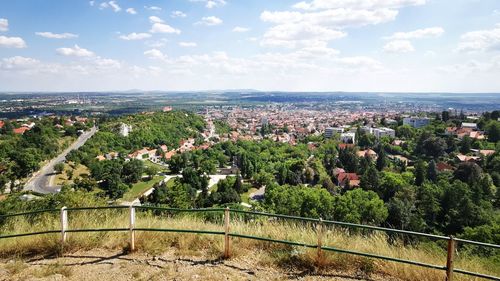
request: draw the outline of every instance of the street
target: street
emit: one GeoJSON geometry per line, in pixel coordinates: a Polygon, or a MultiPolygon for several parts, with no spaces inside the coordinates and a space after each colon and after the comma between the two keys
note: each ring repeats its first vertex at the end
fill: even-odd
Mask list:
{"type": "Polygon", "coordinates": [[[56,157],[51,160],[45,165],[29,179],[24,188],[25,191],[32,191],[45,194],[50,193],[55,193],[59,191],[60,186],[52,186],[50,182],[51,177],[55,174],[54,166],[58,163],[63,162],[70,151],[76,149],[80,148],[88,139],[94,135],[97,130],[95,126],[89,131],[85,132],[79,136],[77,140],[56,157]]]}

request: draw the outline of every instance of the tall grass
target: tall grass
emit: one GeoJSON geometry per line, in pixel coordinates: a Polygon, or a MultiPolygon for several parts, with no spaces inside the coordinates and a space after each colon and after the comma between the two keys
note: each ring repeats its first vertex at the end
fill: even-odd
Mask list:
{"type": "MultiPolygon", "coordinates": [[[[326,273],[331,270],[351,272],[355,274],[373,274],[386,275],[405,280],[444,280],[444,271],[429,269],[411,265],[346,254],[323,251],[323,255],[318,257],[316,249],[307,248],[239,238],[231,238],[232,258],[249,257],[257,258],[262,266],[279,267],[285,270],[307,270],[317,273],[326,273]]],[[[446,248],[435,243],[416,243],[412,245],[379,232],[371,231],[354,231],[338,227],[325,227],[322,245],[398,258],[418,261],[438,265],[446,265],[446,248]]],[[[67,242],[62,249],[59,234],[52,234],[14,238],[0,239],[0,258],[23,257],[37,255],[59,255],[61,251],[68,252],[98,248],[128,250],[129,232],[85,232],[83,233],[68,233],[67,242]]],[[[223,237],[218,235],[166,232],[136,231],[136,247],[138,251],[156,254],[171,252],[180,257],[197,256],[214,259],[220,258],[223,251],[223,237]]],[[[248,235],[313,244],[317,243],[316,227],[312,224],[293,221],[243,218],[233,217],[230,224],[231,232],[248,235]]],[[[182,229],[223,231],[222,214],[203,216],[191,214],[177,215],[137,210],[136,228],[182,229]]],[[[111,209],[113,210],[69,211],[69,229],[128,228],[128,209],[111,209]]],[[[0,230],[0,234],[33,232],[60,228],[59,216],[45,214],[34,217],[10,217],[0,230]]],[[[459,253],[455,264],[456,268],[500,276],[500,266],[487,258],[459,253]]],[[[456,280],[477,280],[456,273],[456,280]]]]}

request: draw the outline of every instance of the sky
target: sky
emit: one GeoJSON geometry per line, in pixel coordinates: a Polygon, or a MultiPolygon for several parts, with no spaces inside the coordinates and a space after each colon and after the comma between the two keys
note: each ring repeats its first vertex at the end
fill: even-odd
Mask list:
{"type": "Polygon", "coordinates": [[[500,92],[500,1],[494,0],[119,0],[112,1],[63,0],[1,0],[0,5],[0,91],[101,91],[142,90],[180,91],[203,90],[246,89],[269,91],[357,91],[380,92],[500,92]]]}

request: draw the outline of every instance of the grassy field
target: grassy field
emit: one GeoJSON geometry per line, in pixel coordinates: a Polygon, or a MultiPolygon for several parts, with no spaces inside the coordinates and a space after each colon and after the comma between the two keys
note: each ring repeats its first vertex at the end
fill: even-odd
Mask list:
{"type": "Polygon", "coordinates": [[[148,167],[152,166],[157,168],[160,172],[167,172],[168,174],[168,168],[158,164],[152,162],[148,160],[144,161],[143,160],[144,166],[148,167]]]}
{"type": "MultiPolygon", "coordinates": [[[[444,280],[444,271],[430,269],[399,263],[368,258],[346,254],[323,251],[323,255],[318,257],[316,249],[285,245],[249,239],[232,238],[232,260],[245,256],[254,256],[260,263],[280,269],[291,268],[322,274],[332,270],[362,272],[368,276],[374,274],[391,276],[403,280],[427,281],[444,280]]],[[[405,259],[409,259],[444,266],[446,259],[445,245],[423,243],[411,245],[389,239],[385,234],[378,232],[368,232],[364,233],[349,231],[339,227],[324,228],[323,245],[405,259]]],[[[223,251],[223,236],[180,233],[148,232],[136,231],[136,247],[139,252],[157,254],[173,251],[176,256],[198,256],[202,253],[208,255],[210,259],[219,258],[223,251]]],[[[312,244],[316,244],[317,234],[313,224],[292,221],[259,219],[255,220],[244,220],[232,215],[231,220],[231,232],[312,244]]],[[[159,216],[147,211],[137,210],[136,227],[223,231],[222,214],[215,214],[209,219],[193,215],[177,215],[159,216]]],[[[60,253],[60,234],[50,234],[29,237],[0,239],[0,258],[22,257],[60,253]]],[[[97,233],[87,232],[85,233],[69,233],[67,243],[64,247],[64,251],[70,253],[82,250],[102,249],[128,249],[128,232],[105,232],[97,233]]],[[[128,210],[78,211],[69,212],[69,229],[126,227],[128,223],[128,210]]],[[[10,218],[0,230],[1,234],[31,232],[52,229],[59,229],[59,216],[44,214],[39,219],[16,217],[10,218]]],[[[499,276],[500,266],[491,259],[473,256],[461,251],[457,256],[454,267],[499,276]]],[[[456,274],[454,280],[480,280],[456,274]]]]}
{"type": "Polygon", "coordinates": [[[73,183],[73,179],[79,178],[82,174],[89,174],[90,172],[86,166],[80,164],[76,165],[73,163],[65,163],[64,171],[60,174],[55,175],[54,182],[55,185],[57,185],[61,186],[67,184],[71,184],[73,183]],[[72,179],[69,179],[67,173],[68,170],[73,170],[73,175],[72,179]]]}
{"type": "Polygon", "coordinates": [[[246,203],[250,203],[250,197],[249,199],[250,194],[258,190],[257,188],[252,188],[254,187],[251,188],[246,192],[242,194],[241,193],[241,198],[242,202],[246,203]]]}
{"type": "Polygon", "coordinates": [[[151,188],[157,183],[161,181],[164,178],[161,176],[154,176],[153,179],[145,181],[140,181],[132,186],[132,188],[124,194],[123,199],[127,201],[130,201],[135,199],[139,197],[146,191],[151,188]]]}

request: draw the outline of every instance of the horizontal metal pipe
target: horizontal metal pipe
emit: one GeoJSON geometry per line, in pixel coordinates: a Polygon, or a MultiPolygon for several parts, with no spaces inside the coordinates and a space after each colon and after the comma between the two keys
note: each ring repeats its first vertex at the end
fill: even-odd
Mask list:
{"type": "Polygon", "coordinates": [[[69,211],[73,211],[88,210],[94,210],[111,209],[127,209],[130,207],[128,206],[123,205],[119,205],[117,206],[107,206],[89,207],[80,207],[68,208],[65,210],[69,211]]]}
{"type": "Polygon", "coordinates": [[[241,234],[233,233],[229,233],[229,236],[234,237],[250,239],[258,240],[263,241],[272,242],[290,245],[306,247],[311,248],[317,248],[317,245],[302,243],[285,240],[280,240],[269,238],[254,236],[241,234]]]}
{"type": "Polygon", "coordinates": [[[455,238],[455,241],[462,243],[470,244],[478,246],[489,247],[493,248],[500,249],[500,245],[493,244],[481,242],[469,240],[463,239],[455,238]]]}
{"type": "Polygon", "coordinates": [[[401,259],[390,257],[379,255],[367,253],[348,250],[341,249],[332,247],[325,246],[320,248],[328,251],[332,251],[342,253],[357,255],[362,256],[379,259],[383,259],[385,260],[403,263],[415,265],[429,268],[441,270],[446,270],[446,266],[441,266],[414,261],[401,259]]]}
{"type": "Polygon", "coordinates": [[[0,218],[4,218],[17,216],[30,215],[43,213],[58,212],[61,210],[59,209],[42,209],[44,210],[39,210],[26,212],[9,214],[0,215],[0,218]]]}
{"type": "Polygon", "coordinates": [[[292,219],[297,220],[313,222],[319,222],[319,219],[309,218],[294,216],[285,215],[268,213],[262,212],[249,211],[239,210],[232,210],[231,208],[230,212],[248,214],[259,215],[263,216],[281,218],[292,219]]]}
{"type": "Polygon", "coordinates": [[[454,272],[458,273],[472,276],[486,279],[495,280],[500,280],[500,277],[497,277],[489,275],[478,273],[468,271],[460,269],[454,269],[454,272]]]}
{"type": "Polygon", "coordinates": [[[28,233],[16,234],[0,235],[0,239],[4,238],[8,238],[21,237],[38,235],[54,233],[59,233],[62,231],[60,230],[48,230],[50,231],[46,231],[34,232],[28,233]]]}
{"type": "Polygon", "coordinates": [[[224,235],[224,232],[222,231],[199,230],[176,229],[172,229],[152,228],[135,228],[132,230],[137,231],[151,231],[156,232],[154,231],[161,232],[171,232],[188,233],[203,234],[207,234],[224,235]]]}

